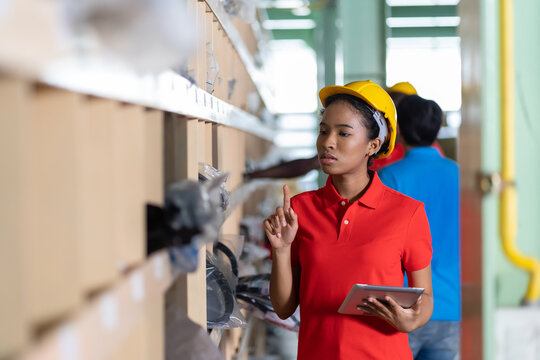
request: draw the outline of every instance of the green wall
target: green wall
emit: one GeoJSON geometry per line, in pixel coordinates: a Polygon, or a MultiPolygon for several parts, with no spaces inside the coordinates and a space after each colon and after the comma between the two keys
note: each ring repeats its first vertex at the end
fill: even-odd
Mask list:
{"type": "MultiPolygon", "coordinates": [[[[520,0],[514,2],[515,14],[516,110],[515,118],[516,136],[516,186],[518,193],[518,226],[517,245],[522,253],[540,258],[540,160],[534,156],[540,152],[540,122],[538,116],[538,110],[533,106],[540,97],[540,67],[538,63],[540,56],[540,23],[538,19],[540,12],[540,0],[520,0]]],[[[499,245],[497,261],[497,306],[518,306],[525,292],[528,280],[528,274],[512,265],[505,257],[499,245]]]]}
{"type": "Polygon", "coordinates": [[[370,79],[382,86],[386,86],[386,74],[385,7],[385,2],[377,0],[340,0],[338,3],[338,17],[340,25],[340,38],[342,46],[343,64],[343,76],[345,84],[353,81],[370,79]]]}
{"type": "MultiPolygon", "coordinates": [[[[514,1],[515,13],[516,119],[516,185],[518,193],[518,226],[517,247],[525,254],[540,258],[540,160],[533,156],[539,151],[540,139],[540,122],[533,106],[535,100],[540,97],[540,67],[538,61],[540,54],[540,23],[536,20],[540,12],[540,2],[535,0],[514,1]]],[[[509,263],[502,250],[498,224],[499,214],[499,200],[497,195],[485,195],[483,203],[483,269],[483,299],[484,359],[494,359],[496,348],[494,330],[496,325],[494,320],[496,307],[519,306],[525,293],[529,274],[509,263]]],[[[486,174],[500,171],[500,52],[499,1],[493,0],[480,0],[483,63],[482,86],[482,172],[486,174]]]]}

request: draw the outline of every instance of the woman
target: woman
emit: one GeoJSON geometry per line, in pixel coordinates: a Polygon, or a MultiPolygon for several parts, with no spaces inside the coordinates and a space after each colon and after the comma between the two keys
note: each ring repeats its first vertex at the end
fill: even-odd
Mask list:
{"type": "Polygon", "coordinates": [[[301,321],[299,336],[298,359],[412,359],[406,333],[423,325],[429,320],[433,308],[431,282],[431,238],[423,204],[386,187],[380,181],[376,173],[367,170],[372,159],[385,157],[391,153],[395,142],[396,128],[395,107],[389,95],[380,87],[370,81],[359,81],[342,86],[329,86],[322,89],[319,96],[324,107],[317,144],[317,150],[322,170],[329,175],[326,186],[318,190],[300,194],[290,199],[288,187],[284,185],[284,205],[263,222],[273,250],[273,260],[271,280],[271,298],[276,313],[282,318],[289,317],[299,304],[301,321]],[[362,315],[344,315],[336,312],[354,283],[377,285],[402,286],[405,270],[411,286],[425,288],[425,292],[412,308],[404,309],[388,296],[386,305],[374,298],[365,299],[362,315]]]}

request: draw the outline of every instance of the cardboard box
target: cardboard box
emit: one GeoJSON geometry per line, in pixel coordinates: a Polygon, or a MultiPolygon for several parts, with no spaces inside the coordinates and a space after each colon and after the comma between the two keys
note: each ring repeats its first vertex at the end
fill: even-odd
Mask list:
{"type": "Polygon", "coordinates": [[[81,285],[86,293],[103,287],[113,282],[118,275],[115,252],[111,250],[111,246],[114,242],[114,217],[113,210],[114,186],[114,158],[112,157],[114,141],[113,127],[117,105],[114,101],[92,97],[84,99],[83,110],[86,114],[80,121],[78,138],[79,156],[77,167],[80,183],[77,200],[78,212],[78,237],[80,244],[80,263],[81,285]]]}
{"type": "Polygon", "coordinates": [[[6,358],[21,350],[27,341],[28,335],[24,313],[24,305],[23,284],[21,280],[22,272],[21,224],[22,208],[21,198],[22,194],[21,181],[21,158],[23,133],[22,132],[22,123],[27,116],[26,109],[29,85],[20,80],[0,77],[0,181],[1,185],[0,191],[0,246],[0,308],[0,358],[6,358]]]}
{"type": "Polygon", "coordinates": [[[164,116],[162,111],[152,110],[147,109],[145,112],[146,122],[145,126],[146,128],[145,134],[146,144],[145,142],[146,166],[145,173],[146,201],[154,204],[161,205],[164,200],[164,188],[165,184],[164,177],[164,116]]]}
{"type": "Polygon", "coordinates": [[[113,201],[114,215],[114,230],[116,258],[118,269],[123,270],[141,262],[145,255],[145,198],[146,194],[145,185],[145,167],[146,163],[145,146],[145,137],[146,121],[143,108],[139,106],[122,104],[118,106],[117,116],[113,119],[114,147],[113,155],[114,161],[114,196],[113,201]]]}
{"type": "Polygon", "coordinates": [[[26,310],[32,325],[40,325],[56,320],[74,310],[81,301],[79,266],[77,196],[79,183],[77,173],[78,152],[77,147],[78,126],[84,114],[81,110],[81,96],[70,92],[38,85],[33,91],[28,105],[29,115],[21,124],[23,132],[21,160],[22,173],[21,178],[22,195],[21,240],[23,255],[23,274],[21,278],[25,288],[26,310]]]}

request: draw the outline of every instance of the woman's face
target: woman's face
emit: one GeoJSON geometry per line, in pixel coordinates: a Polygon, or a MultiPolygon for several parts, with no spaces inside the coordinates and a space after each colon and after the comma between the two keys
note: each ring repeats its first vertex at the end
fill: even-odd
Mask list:
{"type": "Polygon", "coordinates": [[[365,172],[367,169],[367,163],[369,156],[375,153],[378,148],[380,141],[379,139],[369,140],[366,129],[363,124],[363,115],[353,109],[351,105],[345,101],[337,100],[329,105],[325,110],[321,121],[319,134],[317,140],[317,149],[321,168],[326,174],[333,175],[353,174],[359,172],[365,172]]]}

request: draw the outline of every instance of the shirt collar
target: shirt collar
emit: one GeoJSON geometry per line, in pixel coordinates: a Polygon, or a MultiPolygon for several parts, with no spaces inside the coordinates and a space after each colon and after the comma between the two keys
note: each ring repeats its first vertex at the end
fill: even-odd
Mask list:
{"type": "Polygon", "coordinates": [[[406,157],[425,156],[440,156],[438,150],[432,147],[415,147],[408,150],[405,155],[406,157]]]}
{"type": "MultiPolygon", "coordinates": [[[[376,171],[372,174],[372,179],[368,188],[359,200],[355,201],[360,205],[363,205],[371,209],[375,209],[379,203],[383,194],[384,186],[379,177],[376,171]]],[[[322,189],[323,202],[325,207],[327,208],[339,202],[348,200],[339,195],[332,182],[332,177],[328,176],[326,184],[322,189]]]]}

